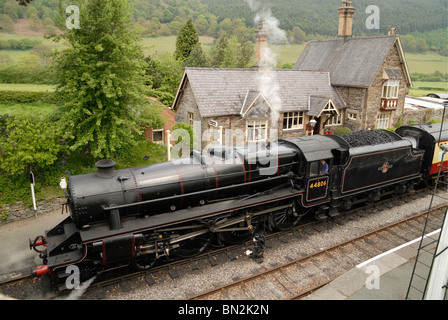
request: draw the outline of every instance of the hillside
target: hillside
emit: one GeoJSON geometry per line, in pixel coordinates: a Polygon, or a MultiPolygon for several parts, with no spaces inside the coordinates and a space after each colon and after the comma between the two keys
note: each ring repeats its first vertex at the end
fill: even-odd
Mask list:
{"type": "MultiPolygon", "coordinates": [[[[133,17],[142,25],[144,36],[164,36],[175,35],[181,26],[189,16],[193,18],[199,34],[215,37],[222,31],[229,33],[237,33],[246,37],[251,37],[245,28],[253,29],[256,15],[271,9],[273,15],[279,22],[279,27],[286,31],[292,32],[294,27],[298,27],[305,32],[308,38],[322,38],[334,37],[337,32],[338,19],[337,10],[342,0],[277,0],[273,2],[269,0],[134,0],[133,17]]],[[[440,51],[446,47],[447,43],[446,31],[447,25],[447,0],[374,0],[353,0],[353,6],[357,9],[354,19],[353,31],[355,36],[381,34],[386,34],[390,28],[395,27],[400,35],[412,34],[417,38],[421,38],[440,51]],[[380,30],[369,30],[366,26],[366,19],[372,14],[365,9],[370,5],[376,5],[380,11],[380,30]]],[[[19,6],[16,0],[2,0],[0,4],[0,23],[5,32],[22,34],[31,30],[45,34],[54,33],[58,20],[62,21],[58,12],[58,2],[68,5],[68,1],[52,0],[34,0],[27,6],[19,6]],[[28,18],[29,29],[23,30],[23,24],[18,23],[22,18],[28,18]]],[[[76,3],[81,0],[73,0],[70,4],[76,3]]]]}
{"type": "MultiPolygon", "coordinates": [[[[286,32],[290,48],[281,48],[280,63],[294,63],[297,58],[297,45],[303,46],[307,40],[334,38],[337,33],[338,17],[337,10],[342,0],[278,0],[274,2],[266,0],[133,0],[134,8],[132,13],[135,20],[141,27],[147,53],[166,52],[165,48],[172,48],[178,31],[188,17],[192,17],[205,51],[209,53],[213,40],[225,32],[229,36],[235,36],[239,41],[248,40],[254,42],[255,17],[260,14],[266,16],[267,11],[278,20],[279,27],[286,32]]],[[[391,27],[396,27],[406,53],[410,54],[427,53],[448,56],[447,0],[374,0],[353,0],[353,6],[357,9],[354,19],[353,32],[355,36],[386,34],[391,27]],[[371,13],[366,13],[366,7],[372,4],[377,5],[380,10],[380,30],[369,30],[366,26],[366,20],[371,13]]],[[[0,33],[0,55],[4,56],[13,54],[12,59],[16,60],[29,53],[22,50],[7,51],[14,49],[7,41],[12,38],[19,40],[22,37],[42,37],[59,31],[57,21],[62,21],[61,28],[65,28],[65,20],[58,13],[58,3],[69,4],[68,0],[32,0],[28,6],[19,6],[16,0],[2,0],[0,4],[0,25],[3,29],[0,33]]],[[[432,73],[438,70],[446,74],[446,67],[440,67],[439,63],[447,60],[436,55],[434,61],[430,62],[430,57],[417,57],[415,72],[432,73]],[[427,59],[430,65],[426,66],[422,61],[427,59]]],[[[44,39],[42,43],[46,46],[52,46],[51,41],[44,39]]],[[[71,0],[71,4],[82,0],[71,0]]]]}
{"type": "MultiPolygon", "coordinates": [[[[262,11],[263,7],[271,9],[272,13],[280,22],[280,29],[289,30],[297,25],[308,34],[317,33],[326,36],[333,36],[337,33],[338,15],[337,10],[341,5],[341,0],[278,0],[274,1],[266,0],[203,0],[211,13],[217,16],[219,20],[226,18],[234,19],[239,18],[245,19],[246,23],[251,23],[257,13],[250,9],[249,2],[259,7],[258,13],[262,11]]],[[[443,0],[393,0],[354,0],[353,5],[357,10],[354,17],[354,35],[371,34],[386,34],[390,28],[396,27],[401,35],[416,32],[426,32],[447,27],[447,2],[443,0]],[[368,30],[365,25],[366,18],[372,13],[364,13],[369,5],[376,5],[380,11],[380,30],[368,30]]]]}

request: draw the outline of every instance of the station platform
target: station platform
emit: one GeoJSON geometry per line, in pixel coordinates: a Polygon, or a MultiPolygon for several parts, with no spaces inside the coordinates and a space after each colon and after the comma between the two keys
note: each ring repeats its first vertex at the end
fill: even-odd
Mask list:
{"type": "MultiPolygon", "coordinates": [[[[420,238],[418,238],[366,261],[358,265],[320,289],[305,297],[304,300],[405,300],[412,274],[418,249],[420,242],[420,238]]],[[[408,299],[412,299],[411,295],[408,299]]]]}

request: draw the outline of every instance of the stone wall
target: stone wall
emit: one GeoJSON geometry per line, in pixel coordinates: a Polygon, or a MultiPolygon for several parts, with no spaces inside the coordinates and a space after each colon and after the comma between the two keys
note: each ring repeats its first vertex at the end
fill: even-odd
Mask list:
{"type": "MultiPolygon", "coordinates": [[[[421,108],[417,110],[415,110],[405,109],[404,114],[403,112],[402,124],[405,125],[416,123],[420,124],[429,122],[429,120],[434,119],[440,120],[442,119],[443,109],[439,109],[437,110],[435,109],[421,108]]],[[[448,121],[448,114],[445,114],[445,121],[448,121]]]]}
{"type": "Polygon", "coordinates": [[[405,99],[408,89],[405,76],[405,69],[401,62],[397,48],[393,46],[376,75],[369,88],[367,104],[367,112],[366,127],[375,128],[376,126],[377,116],[382,113],[390,114],[389,123],[389,127],[395,127],[401,116],[403,116],[405,99]],[[399,81],[398,106],[396,110],[390,111],[380,111],[382,92],[382,87],[385,80],[383,77],[383,72],[384,68],[399,68],[402,77],[399,81]]]}
{"type": "MultiPolygon", "coordinates": [[[[36,216],[32,206],[30,207],[24,205],[22,201],[12,204],[3,204],[0,208],[0,226],[5,224],[36,216]]],[[[62,211],[62,204],[66,202],[65,198],[53,198],[55,199],[37,201],[37,209],[36,214],[39,215],[57,210],[62,211]]]]}
{"type": "Polygon", "coordinates": [[[188,116],[188,112],[193,113],[195,122],[201,120],[201,115],[197,106],[193,92],[189,81],[187,81],[182,90],[181,97],[179,97],[179,103],[177,107],[175,118],[176,123],[181,122],[188,123],[189,121],[188,116]]]}
{"type": "Polygon", "coordinates": [[[339,86],[335,87],[341,98],[346,104],[345,118],[343,121],[343,126],[350,128],[353,131],[358,131],[364,129],[365,117],[366,117],[365,112],[366,107],[365,107],[367,96],[367,88],[347,87],[343,87],[339,86]],[[352,120],[348,119],[348,113],[353,113],[357,115],[357,120],[352,120]]]}

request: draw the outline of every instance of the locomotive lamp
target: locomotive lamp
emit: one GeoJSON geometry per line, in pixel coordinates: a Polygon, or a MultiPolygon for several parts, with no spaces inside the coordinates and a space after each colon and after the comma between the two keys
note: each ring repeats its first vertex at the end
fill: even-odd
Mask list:
{"type": "Polygon", "coordinates": [[[61,188],[61,189],[65,190],[67,187],[67,183],[65,178],[63,177],[62,177],[60,182],[59,184],[61,188]]]}

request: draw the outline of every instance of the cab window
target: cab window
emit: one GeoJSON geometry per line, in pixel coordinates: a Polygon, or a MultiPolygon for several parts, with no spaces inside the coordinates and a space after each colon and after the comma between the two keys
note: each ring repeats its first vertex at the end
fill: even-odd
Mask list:
{"type": "Polygon", "coordinates": [[[329,168],[328,161],[324,159],[322,160],[310,162],[310,176],[325,175],[327,175],[329,172],[329,168]]]}
{"type": "Polygon", "coordinates": [[[313,161],[315,162],[311,162],[310,167],[310,176],[314,176],[319,174],[319,161],[313,161]]]}

